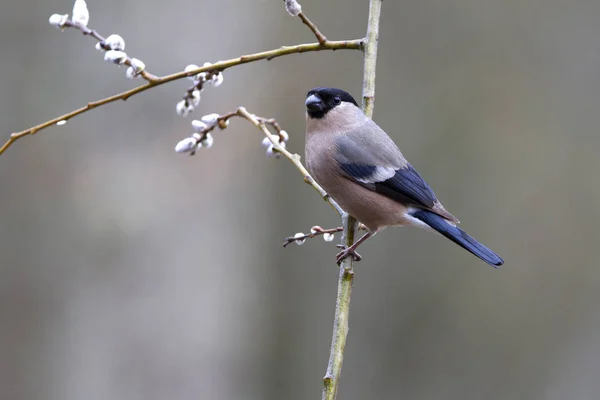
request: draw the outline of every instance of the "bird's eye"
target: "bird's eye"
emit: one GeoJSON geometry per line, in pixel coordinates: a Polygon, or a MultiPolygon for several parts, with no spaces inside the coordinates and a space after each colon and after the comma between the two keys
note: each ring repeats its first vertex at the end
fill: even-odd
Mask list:
{"type": "Polygon", "coordinates": [[[341,102],[341,98],[339,96],[335,96],[337,97],[334,97],[333,101],[335,105],[339,105],[341,102]]]}

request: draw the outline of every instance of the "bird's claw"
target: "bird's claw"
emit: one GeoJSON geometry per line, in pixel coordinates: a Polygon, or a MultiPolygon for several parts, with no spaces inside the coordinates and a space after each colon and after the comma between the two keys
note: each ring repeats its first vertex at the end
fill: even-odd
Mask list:
{"type": "Polygon", "coordinates": [[[357,262],[362,260],[362,256],[355,251],[354,249],[346,247],[347,246],[341,245],[337,245],[336,247],[344,249],[336,255],[336,261],[338,265],[340,265],[342,261],[346,258],[352,255],[353,261],[357,262]]]}

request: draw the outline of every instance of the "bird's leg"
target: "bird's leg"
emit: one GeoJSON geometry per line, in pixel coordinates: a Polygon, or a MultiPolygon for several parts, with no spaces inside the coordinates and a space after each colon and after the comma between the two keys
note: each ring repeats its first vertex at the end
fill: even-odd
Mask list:
{"type": "Polygon", "coordinates": [[[365,234],[351,246],[347,247],[342,245],[338,245],[337,247],[344,249],[336,255],[336,261],[338,265],[346,258],[351,255],[352,255],[354,261],[358,262],[363,258],[355,251],[358,246],[369,238],[373,235],[371,232],[368,232],[365,234]]]}

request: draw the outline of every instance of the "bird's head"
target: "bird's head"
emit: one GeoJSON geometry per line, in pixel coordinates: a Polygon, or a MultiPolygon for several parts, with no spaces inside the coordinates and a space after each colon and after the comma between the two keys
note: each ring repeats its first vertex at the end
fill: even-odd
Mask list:
{"type": "Polygon", "coordinates": [[[305,103],[308,117],[312,119],[322,119],[329,112],[335,109],[349,107],[358,108],[358,104],[350,94],[343,90],[335,88],[321,87],[313,88],[307,93],[307,97],[305,103]]]}

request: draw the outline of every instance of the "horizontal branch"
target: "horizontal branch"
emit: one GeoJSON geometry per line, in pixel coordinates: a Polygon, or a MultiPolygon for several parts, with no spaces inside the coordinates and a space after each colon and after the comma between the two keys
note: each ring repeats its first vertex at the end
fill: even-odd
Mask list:
{"type": "Polygon", "coordinates": [[[327,41],[323,44],[317,43],[302,44],[293,46],[284,46],[280,48],[262,52],[247,55],[219,62],[192,70],[178,72],[173,74],[155,78],[143,85],[103,99],[89,103],[85,106],[40,124],[16,133],[12,133],[8,140],[0,148],[0,155],[4,153],[15,141],[25,136],[35,134],[40,131],[58,123],[63,123],[76,116],[95,108],[120,100],[124,101],[133,96],[157,86],[204,72],[215,71],[223,71],[229,68],[248,63],[263,60],[270,60],[279,57],[292,54],[328,50],[362,50],[364,43],[363,39],[356,39],[345,41],[327,41]]]}

